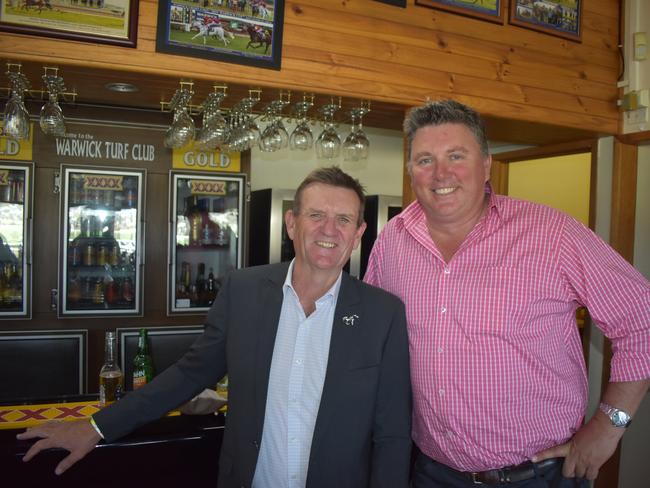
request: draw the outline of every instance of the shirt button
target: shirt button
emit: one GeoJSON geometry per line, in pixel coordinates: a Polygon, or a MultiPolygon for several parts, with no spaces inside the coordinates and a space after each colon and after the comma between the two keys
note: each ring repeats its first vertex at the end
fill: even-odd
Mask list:
{"type": "Polygon", "coordinates": [[[443,353],[443,349],[442,347],[438,347],[437,351],[439,352],[437,353],[443,353]]]}
{"type": "Polygon", "coordinates": [[[297,480],[297,475],[292,475],[291,478],[293,480],[297,480]]]}
{"type": "Polygon", "coordinates": [[[302,364],[302,359],[297,359],[296,358],[295,363],[299,365],[302,364]]]}
{"type": "Polygon", "coordinates": [[[292,442],[296,442],[296,437],[291,437],[290,440],[292,442]]]}
{"type": "Polygon", "coordinates": [[[448,275],[449,273],[450,275],[450,270],[447,268],[444,269],[444,274],[448,275]]]}
{"type": "Polygon", "coordinates": [[[453,432],[449,430],[447,432],[446,430],[446,434],[448,437],[452,437],[453,436],[453,432]]]}
{"type": "Polygon", "coordinates": [[[447,308],[446,307],[442,307],[441,309],[441,313],[445,313],[447,310],[447,308]]]}
{"type": "Polygon", "coordinates": [[[440,396],[444,396],[445,392],[445,390],[441,388],[441,389],[438,390],[438,392],[440,396]]]}

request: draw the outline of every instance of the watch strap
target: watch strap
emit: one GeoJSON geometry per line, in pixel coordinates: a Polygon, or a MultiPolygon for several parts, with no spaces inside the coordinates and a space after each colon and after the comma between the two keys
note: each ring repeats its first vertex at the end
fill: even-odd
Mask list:
{"type": "Polygon", "coordinates": [[[619,409],[604,402],[599,403],[599,409],[606,415],[608,416],[613,426],[618,427],[627,428],[630,424],[633,418],[628,413],[623,410],[619,409]]]}

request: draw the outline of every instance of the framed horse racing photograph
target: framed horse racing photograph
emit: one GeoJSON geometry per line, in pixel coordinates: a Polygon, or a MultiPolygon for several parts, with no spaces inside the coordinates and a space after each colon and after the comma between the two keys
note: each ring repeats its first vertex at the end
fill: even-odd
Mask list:
{"type": "Polygon", "coordinates": [[[139,0],[0,0],[0,31],[4,31],[32,35],[40,35],[49,37],[118,45],[128,47],[136,47],[139,0]]]}
{"type": "Polygon", "coordinates": [[[504,24],[505,14],[505,6],[506,0],[415,0],[416,5],[447,11],[458,14],[501,24],[504,24]]]}
{"type": "Polygon", "coordinates": [[[281,69],[282,30],[284,13],[284,0],[160,0],[158,8],[158,23],[156,41],[156,51],[167,53],[241,64],[264,68],[281,69]]]}
{"type": "Polygon", "coordinates": [[[581,42],[582,12],[583,0],[511,0],[509,20],[510,24],[536,30],[575,41],[581,42]]]}

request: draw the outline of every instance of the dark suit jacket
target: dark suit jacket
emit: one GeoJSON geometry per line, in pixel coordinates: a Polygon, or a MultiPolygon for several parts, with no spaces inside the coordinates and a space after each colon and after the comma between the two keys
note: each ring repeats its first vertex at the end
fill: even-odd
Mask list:
{"type": "MultiPolygon", "coordinates": [[[[334,319],[327,370],[310,453],[307,480],[307,488],[350,488],[375,487],[398,488],[407,486],[410,455],[411,397],[407,333],[404,306],[400,300],[386,292],[363,283],[343,273],[334,319]],[[354,323],[343,318],[355,316],[354,323]]],[[[205,333],[195,342],[186,355],[147,386],[127,395],[114,405],[95,414],[94,419],[107,440],[111,441],[156,418],[185,402],[206,387],[213,387],[224,374],[229,374],[229,404],[219,472],[219,488],[250,487],[254,476],[262,434],[271,361],[283,297],[282,287],[288,270],[288,263],[241,269],[228,277],[207,317],[205,333]]]]}

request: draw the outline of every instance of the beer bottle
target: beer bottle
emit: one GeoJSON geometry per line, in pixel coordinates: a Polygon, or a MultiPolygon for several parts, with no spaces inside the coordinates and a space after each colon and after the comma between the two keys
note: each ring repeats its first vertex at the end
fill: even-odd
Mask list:
{"type": "Polygon", "coordinates": [[[0,263],[0,305],[4,305],[9,303],[8,297],[9,291],[9,278],[6,273],[6,266],[4,263],[0,263]]]}
{"type": "Polygon", "coordinates": [[[202,244],[202,239],[203,215],[199,204],[201,203],[196,195],[192,195],[186,198],[186,218],[188,219],[189,229],[189,245],[194,246],[202,244]]]}
{"type": "Polygon", "coordinates": [[[216,297],[217,293],[217,284],[214,275],[213,268],[210,268],[209,275],[206,284],[207,295],[208,301],[208,305],[212,305],[216,297]]]}
{"type": "Polygon", "coordinates": [[[226,375],[217,383],[216,388],[216,393],[221,397],[227,399],[228,397],[228,375],[226,375]]]}
{"type": "Polygon", "coordinates": [[[205,284],[206,286],[205,277],[205,265],[203,262],[199,262],[197,267],[198,271],[197,272],[197,278],[195,282],[198,296],[198,300],[197,301],[199,305],[203,305],[205,300],[205,284]]]}
{"type": "Polygon", "coordinates": [[[116,362],[116,338],[114,332],[108,331],[105,337],[105,361],[100,371],[99,383],[100,387],[99,398],[100,407],[106,406],[117,400],[122,396],[123,386],[123,374],[116,362]]]}
{"type": "Polygon", "coordinates": [[[149,351],[148,345],[147,330],[143,328],[144,329],[140,329],[139,336],[137,353],[133,361],[133,388],[134,390],[148,383],[152,380],[154,373],[153,363],[149,351]]]}

